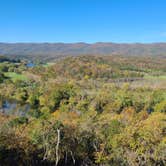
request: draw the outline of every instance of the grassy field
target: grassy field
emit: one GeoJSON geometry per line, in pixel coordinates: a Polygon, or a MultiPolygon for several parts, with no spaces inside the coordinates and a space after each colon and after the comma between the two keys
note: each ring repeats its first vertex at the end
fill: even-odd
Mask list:
{"type": "Polygon", "coordinates": [[[51,62],[47,63],[41,66],[46,67],[51,66],[55,64],[55,62],[51,62]]]}
{"type": "Polygon", "coordinates": [[[148,79],[151,80],[166,80],[166,75],[157,76],[153,76],[148,75],[144,77],[144,78],[148,80],[148,79]]]}
{"type": "Polygon", "coordinates": [[[14,72],[6,72],[5,75],[6,77],[10,77],[13,81],[22,80],[27,80],[28,79],[25,75],[16,73],[14,72]]]}

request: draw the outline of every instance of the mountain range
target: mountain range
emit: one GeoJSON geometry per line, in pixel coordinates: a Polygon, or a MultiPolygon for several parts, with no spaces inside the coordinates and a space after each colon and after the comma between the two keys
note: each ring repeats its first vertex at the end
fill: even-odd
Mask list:
{"type": "Polygon", "coordinates": [[[69,56],[86,55],[114,55],[135,56],[166,56],[166,43],[155,43],[147,44],[137,43],[129,44],[123,43],[119,44],[115,43],[98,42],[98,43],[91,44],[85,43],[0,43],[0,55],[2,55],[14,58],[24,58],[32,60],[42,60],[47,61],[54,60],[58,58],[69,56]]]}

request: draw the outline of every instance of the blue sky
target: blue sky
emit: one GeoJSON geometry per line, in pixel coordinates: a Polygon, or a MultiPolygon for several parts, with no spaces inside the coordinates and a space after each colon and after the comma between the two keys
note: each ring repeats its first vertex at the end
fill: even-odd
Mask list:
{"type": "Polygon", "coordinates": [[[139,42],[145,43],[154,42],[166,42],[166,0],[0,0],[0,42],[63,42],[67,43],[74,42],[86,42],[90,43],[99,42],[116,42],[121,43],[128,42],[126,43],[139,42]]]}

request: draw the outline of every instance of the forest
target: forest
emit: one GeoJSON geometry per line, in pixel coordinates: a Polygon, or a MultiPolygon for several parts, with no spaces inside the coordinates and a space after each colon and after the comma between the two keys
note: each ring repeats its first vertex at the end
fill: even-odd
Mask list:
{"type": "Polygon", "coordinates": [[[88,55],[86,56],[72,56],[46,63],[34,62],[33,63],[25,60],[13,60],[0,56],[0,165],[3,166],[48,166],[133,166],[166,166],[166,58],[158,56],[112,56],[88,55]]]}

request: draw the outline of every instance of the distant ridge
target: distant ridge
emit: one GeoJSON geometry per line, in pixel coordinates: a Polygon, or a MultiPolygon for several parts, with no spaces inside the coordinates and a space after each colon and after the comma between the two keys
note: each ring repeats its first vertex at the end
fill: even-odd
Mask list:
{"type": "Polygon", "coordinates": [[[122,44],[115,43],[111,43],[99,42],[97,43],[92,44],[84,43],[0,43],[0,55],[4,55],[15,58],[25,58],[34,60],[53,60],[60,57],[69,56],[74,55],[72,56],[89,54],[106,55],[114,55],[135,56],[166,56],[166,43],[153,43],[149,44],[137,43],[130,44],[120,43],[122,44]]]}

